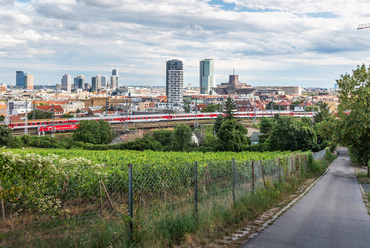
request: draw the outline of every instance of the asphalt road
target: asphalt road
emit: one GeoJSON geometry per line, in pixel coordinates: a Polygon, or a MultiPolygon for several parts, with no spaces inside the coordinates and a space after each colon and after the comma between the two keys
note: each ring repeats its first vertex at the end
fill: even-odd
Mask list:
{"type": "Polygon", "coordinates": [[[254,247],[263,248],[313,247],[318,248],[322,247],[345,248],[370,247],[370,217],[367,212],[357,180],[355,177],[354,170],[350,165],[350,159],[348,155],[347,149],[341,148],[340,155],[326,175],[322,177],[310,191],[292,207],[275,221],[272,225],[244,244],[242,248],[250,248],[254,247]]]}

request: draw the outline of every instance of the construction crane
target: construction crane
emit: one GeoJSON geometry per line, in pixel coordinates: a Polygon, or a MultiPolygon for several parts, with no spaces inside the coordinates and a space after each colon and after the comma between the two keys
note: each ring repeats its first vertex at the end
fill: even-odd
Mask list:
{"type": "Polygon", "coordinates": [[[365,23],[367,24],[359,24],[358,28],[356,29],[358,30],[363,29],[370,28],[370,23],[365,23]]]}

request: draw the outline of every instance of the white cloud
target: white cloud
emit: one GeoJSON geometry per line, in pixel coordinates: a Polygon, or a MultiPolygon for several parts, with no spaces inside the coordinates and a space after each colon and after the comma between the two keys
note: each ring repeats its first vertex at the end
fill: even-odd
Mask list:
{"type": "Polygon", "coordinates": [[[187,0],[157,0],[35,0],[25,3],[17,2],[13,5],[0,6],[0,61],[9,61],[0,65],[8,70],[7,74],[0,74],[0,84],[14,80],[14,72],[21,69],[30,71],[29,67],[40,72],[44,79],[59,81],[61,76],[66,72],[85,75],[108,74],[112,68],[120,68],[121,82],[139,83],[143,77],[148,82],[164,85],[165,60],[169,58],[183,58],[185,67],[185,80],[197,85],[199,60],[203,58],[214,58],[218,76],[216,80],[225,81],[232,68],[237,68],[241,77],[259,83],[266,78],[276,77],[277,83],[290,77],[294,80],[300,78],[323,78],[320,83],[332,84],[342,68],[350,68],[367,61],[365,55],[369,53],[370,49],[367,43],[370,37],[370,30],[356,31],[357,24],[370,22],[370,17],[366,10],[370,7],[368,3],[360,0],[335,2],[331,0],[326,1],[310,0],[295,1],[259,0],[252,1],[240,0],[223,0],[228,3],[235,3],[238,8],[234,10],[221,6],[211,6],[209,1],[187,0]],[[47,65],[41,73],[40,65],[47,65]],[[322,71],[329,69],[334,75],[322,71]],[[309,71],[316,71],[315,76],[309,71]]]}

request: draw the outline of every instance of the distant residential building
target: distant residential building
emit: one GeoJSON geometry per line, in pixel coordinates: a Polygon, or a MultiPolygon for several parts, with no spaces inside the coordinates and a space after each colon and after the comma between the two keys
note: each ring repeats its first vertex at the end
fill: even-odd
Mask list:
{"type": "Polygon", "coordinates": [[[25,74],[24,79],[24,87],[22,88],[27,89],[33,89],[34,81],[34,76],[30,74],[25,74]]]}
{"type": "MultiPolygon", "coordinates": [[[[54,116],[57,117],[61,117],[65,112],[61,105],[54,105],[54,116]]],[[[34,107],[38,110],[45,111],[52,113],[53,111],[53,105],[49,105],[45,106],[38,106],[34,107]]]]}
{"type": "Polygon", "coordinates": [[[91,87],[90,83],[87,83],[87,81],[84,85],[84,89],[86,90],[90,90],[91,88],[91,87]]]}
{"type": "Polygon", "coordinates": [[[94,77],[92,77],[92,79],[91,88],[93,92],[100,91],[101,87],[101,77],[102,76],[98,75],[94,77]]]}
{"type": "Polygon", "coordinates": [[[26,73],[25,71],[16,71],[16,87],[21,88],[25,87],[24,86],[24,77],[26,73]]]}
{"type": "Polygon", "coordinates": [[[205,59],[200,61],[200,94],[207,94],[211,95],[214,91],[212,90],[215,86],[214,67],[214,60],[212,59],[205,59]]]}
{"type": "Polygon", "coordinates": [[[61,104],[61,105],[65,112],[66,113],[76,112],[78,110],[82,111],[82,110],[84,107],[84,102],[82,101],[70,101],[67,103],[61,104]]]}
{"type": "Polygon", "coordinates": [[[78,75],[78,76],[74,78],[74,87],[76,90],[79,89],[84,89],[85,81],[85,76],[83,75],[78,75]]]}
{"type": "Polygon", "coordinates": [[[166,61],[166,93],[168,101],[169,104],[173,104],[178,105],[183,103],[183,64],[181,60],[173,59],[166,61]]]}
{"type": "Polygon", "coordinates": [[[260,132],[253,132],[250,139],[251,145],[254,145],[259,143],[259,137],[264,134],[260,132]]]}
{"type": "Polygon", "coordinates": [[[5,93],[7,90],[7,85],[3,84],[1,85],[0,86],[0,93],[5,93]]]}
{"type": "Polygon", "coordinates": [[[339,90],[339,87],[337,83],[335,84],[334,85],[334,90],[339,90]]]}
{"type": "Polygon", "coordinates": [[[61,90],[64,90],[70,92],[71,90],[71,76],[67,74],[66,74],[62,76],[61,83],[61,90]]]}

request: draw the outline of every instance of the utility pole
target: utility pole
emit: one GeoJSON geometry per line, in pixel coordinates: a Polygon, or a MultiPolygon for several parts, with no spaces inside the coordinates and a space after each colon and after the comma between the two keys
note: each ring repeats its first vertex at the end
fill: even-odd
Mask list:
{"type": "Polygon", "coordinates": [[[9,99],[7,99],[6,110],[6,117],[5,122],[7,126],[10,124],[10,114],[9,103],[9,99]]]}
{"type": "Polygon", "coordinates": [[[314,95],[312,94],[311,108],[312,116],[312,126],[314,126],[314,110],[313,99],[314,95]]]}
{"type": "Polygon", "coordinates": [[[28,134],[28,100],[26,100],[25,105],[25,127],[24,134],[28,134]]]}
{"type": "Polygon", "coordinates": [[[253,123],[256,124],[256,97],[254,97],[254,114],[253,123]]]}
{"type": "Polygon", "coordinates": [[[196,101],[195,105],[196,115],[194,126],[196,129],[198,126],[198,116],[197,101],[197,95],[196,97],[196,101]]]}
{"type": "Polygon", "coordinates": [[[52,123],[53,127],[52,125],[51,137],[55,137],[55,113],[54,104],[52,104],[52,123]]]}
{"type": "Polygon", "coordinates": [[[35,119],[35,110],[36,112],[35,103],[35,99],[33,102],[33,119],[35,119]]]}
{"type": "Polygon", "coordinates": [[[108,108],[108,97],[106,100],[105,116],[107,116],[108,108]]]}

